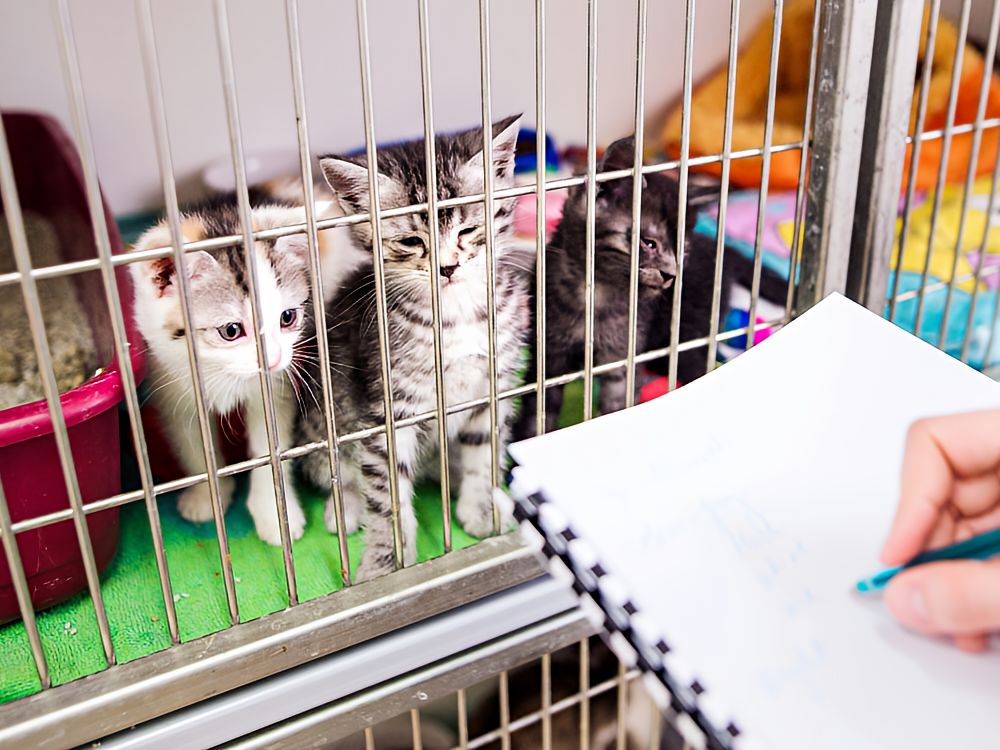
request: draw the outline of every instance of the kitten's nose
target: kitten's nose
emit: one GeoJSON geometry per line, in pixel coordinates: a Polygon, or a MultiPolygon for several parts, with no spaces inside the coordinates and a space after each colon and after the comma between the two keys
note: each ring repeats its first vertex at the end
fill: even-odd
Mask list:
{"type": "Polygon", "coordinates": [[[271,343],[266,347],[267,349],[268,369],[273,371],[280,365],[282,357],[281,348],[277,343],[271,343]]]}
{"type": "Polygon", "coordinates": [[[454,265],[440,266],[440,274],[446,278],[451,278],[454,273],[458,268],[458,264],[452,264],[454,265]]]}

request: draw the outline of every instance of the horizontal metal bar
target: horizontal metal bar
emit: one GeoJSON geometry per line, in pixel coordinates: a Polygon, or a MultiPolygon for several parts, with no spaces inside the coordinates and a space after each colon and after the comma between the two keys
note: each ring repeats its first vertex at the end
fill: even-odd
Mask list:
{"type": "Polygon", "coordinates": [[[50,749],[78,746],[300,665],[343,650],[539,577],[544,570],[535,553],[522,545],[517,534],[490,539],[439,558],[225,630],[108,670],[97,679],[79,680],[21,700],[3,708],[0,747],[50,749]]]}
{"type": "Polygon", "coordinates": [[[361,693],[463,653],[566,614],[576,614],[579,599],[565,582],[546,576],[355,646],[278,675],[101,740],[101,747],[107,750],[174,750],[179,747],[216,747],[223,743],[243,744],[281,727],[294,717],[317,711],[361,693]]]}
{"type": "MultiPolygon", "coordinates": [[[[924,293],[931,292],[946,288],[949,284],[948,280],[930,283],[919,289],[910,290],[896,295],[895,300],[897,303],[918,297],[921,293],[921,288],[924,293]]],[[[982,269],[981,277],[984,278],[988,276],[1000,274],[1000,265],[982,269]]],[[[975,273],[969,273],[956,277],[955,282],[957,284],[976,279],[975,273]]]]}
{"type": "MultiPolygon", "coordinates": [[[[31,269],[33,279],[46,279],[101,269],[97,258],[31,269]]],[[[237,246],[243,242],[243,235],[229,235],[182,244],[184,252],[210,251],[237,246]]],[[[116,266],[168,257],[173,251],[172,247],[160,247],[120,254],[112,256],[112,264],[116,266]]],[[[314,223],[318,231],[350,226],[370,221],[369,212],[318,220],[314,223]]],[[[251,236],[256,239],[271,239],[308,232],[306,222],[282,227],[252,231],[251,236]]],[[[538,186],[533,183],[496,190],[493,197],[497,200],[535,194],[538,186]]],[[[378,216],[383,219],[409,215],[428,211],[426,202],[379,211],[378,216]]],[[[543,190],[547,192],[586,184],[586,175],[544,181],[543,190]]],[[[441,209],[484,202],[484,193],[439,200],[436,205],[441,209]]],[[[634,169],[630,167],[625,169],[598,173],[595,180],[599,183],[634,177],[634,169]]],[[[641,173],[647,175],[679,168],[679,159],[643,166],[641,173]]],[[[722,162],[723,154],[689,158],[689,166],[702,166],[722,162]]],[[[730,152],[729,159],[758,158],[764,152],[761,147],[730,152]]],[[[800,141],[772,147],[771,154],[803,149],[804,141],[800,141]]],[[[20,282],[20,274],[16,272],[0,274],[0,287],[20,282]]]]}
{"type": "MultiPolygon", "coordinates": [[[[143,491],[133,490],[82,505],[84,513],[89,514],[128,504],[143,499],[143,491]]],[[[17,522],[11,526],[14,534],[46,526],[73,518],[71,510],[62,510],[17,522]]],[[[156,496],[181,490],[208,480],[208,474],[204,472],[154,485],[153,491],[156,496]]],[[[259,456],[219,468],[218,477],[232,476],[268,465],[270,456],[259,456]]],[[[280,451],[281,461],[292,460],[327,448],[327,442],[322,440],[280,451]]],[[[374,427],[342,435],[337,439],[341,445],[385,432],[384,424],[374,427]]],[[[545,378],[545,387],[560,386],[584,378],[584,370],[545,378]]],[[[397,421],[397,428],[411,426],[435,419],[438,414],[434,409],[397,421]]],[[[479,407],[489,403],[488,396],[447,406],[449,415],[479,407]]],[[[520,397],[537,389],[535,382],[498,392],[498,400],[520,397]]],[[[671,350],[668,346],[637,354],[634,361],[638,364],[667,356],[671,350]]],[[[628,365],[628,358],[593,366],[593,375],[602,375],[628,365]]],[[[682,343],[677,349],[678,353],[708,345],[711,337],[705,336],[682,343]]],[[[721,342],[749,334],[749,325],[716,335],[714,340],[721,342]]],[[[767,328],[783,326],[790,321],[787,317],[757,323],[753,328],[754,333],[767,328]]],[[[994,271],[983,271],[984,276],[994,271]]]]}
{"type": "MultiPolygon", "coordinates": [[[[943,128],[921,132],[919,138],[920,142],[924,142],[943,139],[945,130],[943,128]]],[[[976,122],[953,126],[950,131],[953,136],[973,132],[976,127],[976,122]]],[[[1000,117],[994,117],[982,121],[982,129],[986,130],[1000,127],[1000,117]]],[[[912,144],[914,140],[913,135],[907,135],[905,139],[905,144],[912,144]]]]}
{"type": "MultiPolygon", "coordinates": [[[[544,711],[540,709],[509,722],[509,732],[513,733],[538,723],[543,719],[544,711]]],[[[592,699],[617,688],[621,682],[617,676],[590,687],[586,693],[586,698],[592,699]]],[[[574,693],[566,698],[552,704],[549,710],[550,714],[554,715],[578,705],[581,701],[582,697],[580,693],[574,693]]],[[[469,750],[474,750],[495,741],[501,737],[502,730],[496,729],[473,739],[469,741],[468,746],[469,750]]],[[[624,679],[626,684],[637,679],[641,674],[638,669],[633,669],[625,673],[624,679]]]]}
{"type": "Polygon", "coordinates": [[[445,697],[455,692],[457,685],[462,688],[476,684],[487,675],[494,675],[593,634],[594,628],[578,608],[532,626],[510,634],[478,648],[458,654],[435,664],[323,708],[302,715],[224,747],[228,750],[247,750],[256,749],[279,750],[306,747],[321,747],[404,712],[415,706],[445,697]]]}

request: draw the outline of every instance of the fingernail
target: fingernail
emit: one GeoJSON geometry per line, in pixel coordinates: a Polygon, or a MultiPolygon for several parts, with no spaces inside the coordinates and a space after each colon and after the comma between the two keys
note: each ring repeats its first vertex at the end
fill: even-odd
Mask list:
{"type": "Polygon", "coordinates": [[[903,582],[891,587],[886,593],[887,603],[890,609],[900,622],[909,628],[925,629],[929,625],[929,620],[926,599],[922,587],[903,582]]]}

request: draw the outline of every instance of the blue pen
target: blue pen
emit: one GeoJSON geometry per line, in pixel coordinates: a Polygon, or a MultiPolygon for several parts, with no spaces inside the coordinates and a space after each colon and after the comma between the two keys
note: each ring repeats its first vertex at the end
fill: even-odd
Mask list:
{"type": "Polygon", "coordinates": [[[863,579],[855,585],[859,592],[871,592],[883,589],[893,577],[902,571],[915,566],[927,563],[948,560],[971,559],[986,559],[1000,554],[1000,528],[976,536],[964,541],[940,548],[926,551],[917,555],[904,565],[884,570],[869,578],[863,579]]]}

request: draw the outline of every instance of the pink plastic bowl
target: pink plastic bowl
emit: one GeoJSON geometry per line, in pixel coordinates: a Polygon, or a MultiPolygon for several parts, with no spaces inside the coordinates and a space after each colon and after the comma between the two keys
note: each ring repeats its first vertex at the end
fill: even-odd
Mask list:
{"type": "MultiPolygon", "coordinates": [[[[80,162],[73,143],[54,118],[32,113],[4,113],[3,118],[22,209],[41,215],[53,224],[65,262],[97,258],[80,162]]],[[[60,397],[83,501],[88,502],[121,492],[118,410],[123,394],[100,272],[90,271],[72,276],[87,316],[101,360],[107,363],[101,373],[60,397]]],[[[45,400],[0,410],[0,479],[14,523],[69,508],[68,496],[45,400]]],[[[56,604],[86,588],[85,572],[73,522],[69,520],[17,534],[17,544],[36,610],[56,604]]],[[[117,507],[86,516],[98,568],[103,571],[114,556],[120,533],[117,507]]],[[[0,557],[0,623],[20,617],[10,572],[4,558],[0,557]]],[[[116,275],[129,342],[142,343],[132,319],[132,292],[126,268],[119,267],[116,275]]],[[[130,346],[131,363],[138,382],[144,369],[143,345],[130,346]]],[[[105,210],[113,254],[123,252],[122,243],[112,216],[105,210]]],[[[21,295],[19,285],[0,287],[0,293],[21,295]]],[[[50,339],[59,332],[48,331],[50,339]]]]}

